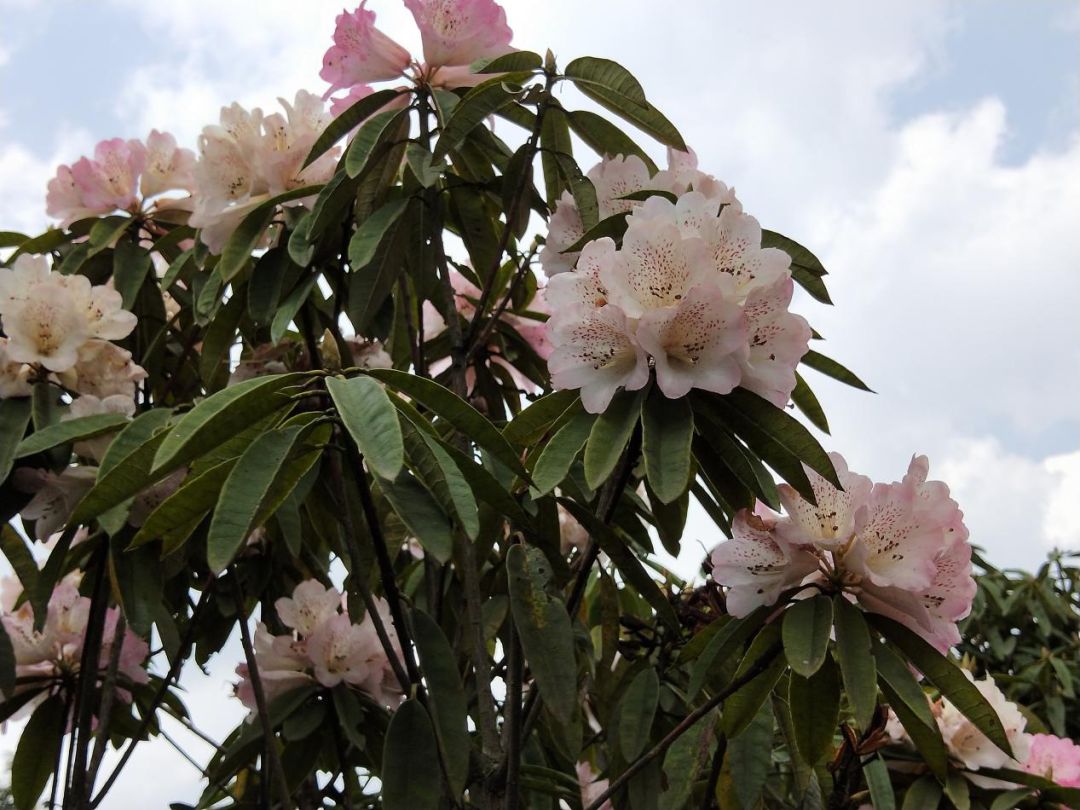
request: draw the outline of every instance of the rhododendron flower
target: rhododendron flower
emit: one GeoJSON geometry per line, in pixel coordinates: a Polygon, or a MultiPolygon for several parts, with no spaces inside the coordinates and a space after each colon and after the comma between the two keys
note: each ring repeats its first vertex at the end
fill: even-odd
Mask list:
{"type": "Polygon", "coordinates": [[[747,297],[744,307],[748,328],[748,351],[741,361],[741,386],[755,393],[781,408],[785,407],[796,384],[795,368],[808,349],[813,330],[804,318],[788,311],[794,288],[793,279],[782,277],[772,285],[755,288],[747,297]]]}
{"type": "MultiPolygon", "coordinates": [[[[582,807],[588,806],[603,794],[609,788],[609,780],[597,778],[597,774],[588,761],[579,761],[576,766],[576,771],[580,789],[582,807]]],[[[599,806],[599,810],[612,810],[613,806],[609,798],[599,806]]]]}
{"type": "Polygon", "coordinates": [[[329,688],[342,682],[357,683],[364,681],[367,674],[364,664],[376,655],[371,645],[372,639],[360,626],[352,624],[348,616],[343,614],[336,614],[319,624],[307,640],[307,651],[312,664],[315,678],[322,685],[329,688]]]}
{"type": "Polygon", "coordinates": [[[1023,764],[1023,768],[1026,772],[1035,774],[1048,779],[1063,787],[1080,788],[1080,746],[1070,740],[1047,734],[1033,734],[1030,740],[1030,749],[1027,757],[1023,764]]]}
{"type": "Polygon", "coordinates": [[[741,377],[740,361],[746,342],[747,327],[742,309],[728,297],[719,285],[703,284],[688,291],[677,306],[649,310],[641,317],[636,336],[641,347],[651,354],[655,362],[657,385],[668,398],[678,398],[686,395],[693,387],[726,395],[738,385],[741,377]]]}
{"type": "Polygon", "coordinates": [[[961,712],[949,700],[943,700],[938,722],[949,755],[969,770],[1007,768],[1020,769],[1021,763],[1027,760],[1032,736],[1024,732],[1027,720],[1015,703],[1009,701],[989,676],[977,681],[970,673],[964,672],[995,710],[1005,730],[1013,755],[1001,750],[992,742],[961,712]]]}
{"type": "Polygon", "coordinates": [[[747,615],[760,606],[774,604],[782,591],[798,584],[817,569],[818,559],[806,549],[790,545],[773,530],[779,517],[760,503],[753,513],[746,509],[739,510],[732,521],[732,540],[720,544],[710,555],[711,575],[715,580],[729,586],[726,604],[731,616],[740,617],[747,615]]]}
{"type": "Polygon", "coordinates": [[[8,349],[9,340],[5,337],[0,337],[0,399],[23,397],[30,396],[33,389],[30,379],[32,367],[24,363],[11,359],[8,349]]]}
{"type": "Polygon", "coordinates": [[[59,474],[37,468],[21,467],[14,472],[14,482],[16,489],[34,496],[20,512],[23,519],[35,521],[35,538],[44,541],[64,525],[76,505],[95,483],[97,472],[97,467],[75,466],[66,468],[59,474]]]}
{"type": "Polygon", "coordinates": [[[555,388],[580,388],[582,401],[587,411],[594,413],[604,412],[618,388],[636,390],[648,383],[649,375],[647,356],[635,338],[628,319],[622,310],[611,304],[598,309],[578,308],[562,312],[549,322],[549,337],[555,348],[547,362],[555,388]]]}
{"type": "Polygon", "coordinates": [[[178,147],[174,135],[153,129],[146,140],[146,164],[140,180],[140,190],[145,199],[172,190],[192,190],[194,182],[193,173],[195,158],[192,150],[178,147]]]}
{"type": "Polygon", "coordinates": [[[137,384],[147,377],[147,371],[133,362],[131,353],[113,343],[103,340],[89,340],[80,348],[78,360],[73,368],[59,375],[61,382],[67,387],[83,395],[92,395],[103,399],[115,395],[134,398],[137,384]]]}
{"type": "Polygon", "coordinates": [[[376,13],[365,8],[366,0],[353,12],[344,11],[337,16],[333,38],[334,43],[324,55],[320,77],[332,84],[323,97],[328,97],[337,90],[366,84],[394,79],[402,75],[411,62],[410,54],[400,45],[375,27],[376,13]]]}
{"type": "Polygon", "coordinates": [[[328,180],[333,173],[339,151],[333,148],[305,168],[301,167],[315,141],[332,119],[320,97],[302,90],[297,92],[292,103],[279,99],[286,113],[265,116],[260,108],[247,110],[235,103],[221,110],[219,124],[205,127],[199,139],[199,156],[194,170],[195,202],[190,224],[200,229],[200,239],[217,254],[247,213],[276,194],[328,180]]]}
{"type": "Polygon", "coordinates": [[[86,207],[99,213],[106,213],[116,210],[137,209],[139,204],[137,189],[138,179],[146,164],[147,153],[146,148],[140,141],[116,138],[100,142],[95,148],[93,159],[83,157],[71,166],[71,175],[86,207]]]}
{"type": "Polygon", "coordinates": [[[342,602],[342,594],[334,588],[327,588],[315,579],[302,581],[294,590],[292,597],[281,597],[275,603],[275,609],[283,623],[304,636],[309,636],[323,623],[337,614],[342,602]]]}
{"type": "MultiPolygon", "coordinates": [[[[252,643],[260,680],[266,700],[270,702],[294,688],[312,682],[312,677],[306,671],[309,665],[303,646],[290,636],[275,636],[270,634],[263,623],[259,622],[256,627],[252,643]]],[[[236,673],[242,679],[236,687],[236,696],[250,711],[249,720],[255,719],[257,707],[248,664],[244,663],[237,666],[236,673]]]]}
{"type": "Polygon", "coordinates": [[[466,66],[478,60],[502,55],[511,51],[512,32],[506,21],[505,11],[493,0],[403,0],[413,16],[421,34],[424,57],[429,67],[454,66],[466,66]]]}

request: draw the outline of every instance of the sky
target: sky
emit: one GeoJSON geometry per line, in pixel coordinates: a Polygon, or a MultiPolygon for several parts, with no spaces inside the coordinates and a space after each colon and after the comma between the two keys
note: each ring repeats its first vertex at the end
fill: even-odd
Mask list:
{"type": "MultiPolygon", "coordinates": [[[[929,455],[932,476],[948,482],[976,542],[998,566],[1035,567],[1052,547],[1080,548],[1080,226],[1080,3],[1062,0],[957,2],[917,0],[744,3],[733,0],[684,0],[661,8],[643,0],[509,0],[505,4],[517,47],[554,51],[562,64],[579,55],[606,56],[627,66],[698,153],[701,167],[728,183],[762,224],[810,246],[828,269],[834,309],[801,297],[793,305],[828,339],[820,349],[859,373],[877,393],[862,394],[807,371],[834,429],[822,444],[845,455],[851,468],[879,480],[899,480],[915,452],[929,455]]],[[[143,137],[156,126],[192,147],[200,129],[231,101],[268,109],[301,88],[322,92],[318,71],[340,4],[318,0],[186,0],[182,3],[147,3],[140,0],[0,0],[0,230],[39,231],[46,225],[44,187],[59,162],[71,163],[105,137],[143,137]]],[[[199,776],[162,743],[140,750],[105,807],[145,806],[148,779],[164,799],[195,798],[199,776]]],[[[244,713],[227,699],[234,660],[216,660],[208,676],[185,680],[197,723],[220,739],[244,713]]],[[[382,29],[416,53],[419,37],[398,0],[369,0],[382,29]]],[[[689,571],[720,536],[698,515],[691,517],[680,567],[689,571]]],[[[199,758],[208,750],[177,731],[199,758]]]]}

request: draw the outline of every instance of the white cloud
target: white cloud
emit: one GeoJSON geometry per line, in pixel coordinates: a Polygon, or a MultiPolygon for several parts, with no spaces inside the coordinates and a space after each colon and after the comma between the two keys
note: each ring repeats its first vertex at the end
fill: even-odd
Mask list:
{"type": "MultiPolygon", "coordinates": [[[[92,142],[89,134],[84,131],[62,132],[52,155],[43,159],[21,144],[0,142],[0,230],[13,230],[34,235],[42,230],[50,223],[45,213],[46,182],[54,175],[57,165],[62,162],[72,162],[74,156],[87,149],[92,142]]],[[[4,111],[0,108],[0,122],[4,111]]]]}

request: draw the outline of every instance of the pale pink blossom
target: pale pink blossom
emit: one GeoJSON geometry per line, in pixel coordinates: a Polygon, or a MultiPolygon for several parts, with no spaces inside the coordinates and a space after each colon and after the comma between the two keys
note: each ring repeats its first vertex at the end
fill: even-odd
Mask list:
{"type": "MultiPolygon", "coordinates": [[[[603,794],[609,788],[609,780],[597,778],[597,774],[588,761],[579,761],[576,766],[576,770],[580,789],[582,806],[588,806],[603,794]]],[[[600,805],[599,810],[614,810],[610,798],[600,805]]]]}
{"type": "Polygon", "coordinates": [[[34,496],[19,513],[24,520],[35,521],[35,538],[41,541],[46,540],[66,523],[76,505],[95,483],[97,472],[97,467],[73,466],[65,468],[60,474],[38,468],[22,467],[15,470],[13,479],[16,489],[34,496]]]}
{"type": "Polygon", "coordinates": [[[571,272],[561,272],[551,277],[545,289],[545,301],[554,313],[569,307],[582,307],[600,308],[609,302],[610,294],[603,280],[603,276],[611,272],[617,254],[615,242],[607,236],[588,243],[580,253],[576,269],[566,268],[571,272]]]}
{"type": "Polygon", "coordinates": [[[366,0],[353,12],[344,11],[337,16],[333,38],[334,44],[325,52],[320,77],[331,84],[324,97],[327,97],[337,90],[366,84],[394,79],[402,75],[411,62],[410,53],[375,26],[376,13],[365,8],[366,0]]]}
{"type": "Polygon", "coordinates": [[[647,355],[637,340],[626,314],[616,306],[608,304],[597,309],[581,307],[560,312],[548,322],[550,339],[555,348],[548,361],[553,386],[562,389],[581,389],[581,400],[589,413],[603,413],[618,389],[635,390],[642,388],[650,379],[647,355]]]}
{"type": "Polygon", "coordinates": [[[349,346],[352,357],[352,362],[354,366],[365,369],[392,368],[394,362],[379,340],[365,340],[357,338],[353,338],[346,341],[349,346]]]}
{"type": "Polygon", "coordinates": [[[30,380],[32,369],[30,365],[11,359],[8,350],[9,339],[5,337],[0,337],[0,399],[4,399],[30,396],[32,394],[33,386],[30,380]]]}
{"type": "MultiPolygon", "coordinates": [[[[308,659],[303,649],[303,644],[294,640],[291,636],[275,636],[270,634],[263,623],[259,622],[253,635],[252,646],[264,694],[268,702],[295,688],[312,682],[313,678],[306,671],[309,667],[308,659]]],[[[237,665],[236,672],[242,679],[236,687],[236,695],[243,705],[250,710],[249,721],[255,719],[257,707],[249,669],[247,663],[237,665]]]]}
{"type": "Polygon", "coordinates": [[[300,582],[295,588],[291,597],[282,597],[275,601],[275,608],[282,622],[303,636],[309,636],[323,623],[338,614],[342,601],[342,594],[334,588],[327,588],[315,579],[300,582]]]}
{"type": "MultiPolygon", "coordinates": [[[[199,139],[199,154],[194,171],[194,205],[189,224],[200,229],[200,239],[215,253],[219,253],[237,226],[250,211],[282,192],[326,181],[333,174],[339,150],[336,146],[305,168],[301,168],[315,141],[332,119],[320,97],[302,90],[297,92],[292,103],[279,98],[285,112],[265,116],[260,108],[248,110],[235,103],[221,110],[218,124],[205,127],[199,139]]],[[[304,199],[292,204],[304,204],[304,199]]]]}
{"type": "Polygon", "coordinates": [[[1031,736],[1030,750],[1023,766],[1025,771],[1044,777],[1063,787],[1080,788],[1080,746],[1068,739],[1046,734],[1035,734],[1031,736]]]}
{"type": "Polygon", "coordinates": [[[553,280],[557,275],[573,270],[580,253],[566,251],[584,236],[584,228],[579,210],[569,191],[564,191],[548,221],[548,228],[545,238],[545,244],[539,255],[541,266],[545,274],[553,280]]]}
{"type": "Polygon", "coordinates": [[[108,341],[91,339],[85,342],[80,348],[77,361],[74,367],[60,375],[60,380],[69,388],[83,395],[92,395],[101,398],[118,395],[134,398],[137,384],[147,377],[147,371],[134,363],[130,352],[108,341]]]}
{"type": "Polygon", "coordinates": [[[46,211],[49,216],[60,220],[63,228],[76,221],[110,212],[90,208],[85,202],[81,191],[76,182],[70,166],[63,164],[58,167],[56,174],[47,184],[46,211]]]}
{"type": "Polygon", "coordinates": [[[796,585],[818,568],[817,558],[804,548],[788,544],[773,530],[781,518],[760,503],[754,513],[744,508],[735,514],[732,525],[732,538],[718,545],[710,556],[711,574],[714,580],[728,587],[726,602],[728,612],[735,617],[743,617],[759,607],[774,604],[783,591],[796,585]]]}
{"type": "Polygon", "coordinates": [[[559,504],[558,509],[558,516],[560,532],[560,551],[564,556],[574,549],[584,553],[590,538],[590,534],[572,514],[559,504]]]}
{"type": "Polygon", "coordinates": [[[498,56],[511,51],[512,32],[507,24],[504,9],[493,0],[405,0],[405,5],[412,13],[421,34],[424,57],[429,68],[445,66],[466,66],[478,60],[498,56]]]}
{"type": "MultiPolygon", "coordinates": [[[[378,636],[372,617],[368,611],[360,624],[356,625],[366,638],[367,655],[363,663],[364,676],[355,683],[381,705],[393,707],[399,704],[403,696],[392,664],[378,636]]],[[[382,597],[375,597],[374,602],[392,651],[399,663],[403,664],[403,654],[398,636],[393,623],[388,603],[382,597]]]]}
{"type": "Polygon", "coordinates": [[[742,370],[740,385],[766,399],[779,408],[786,407],[796,383],[795,368],[808,349],[812,331],[807,321],[802,317],[788,311],[793,292],[793,280],[781,277],[773,285],[754,288],[745,300],[744,311],[748,322],[749,350],[741,362],[742,370]]]}
{"type": "Polygon", "coordinates": [[[1024,731],[1027,720],[1014,702],[1009,701],[990,677],[976,680],[969,672],[964,672],[996,712],[1005,730],[1013,754],[1001,750],[988,738],[958,709],[949,701],[943,699],[939,719],[939,726],[949,755],[968,770],[1007,768],[1020,769],[1021,763],[1027,761],[1032,737],[1024,731]]]}
{"type": "Polygon", "coordinates": [[[370,85],[364,84],[359,84],[352,87],[346,95],[329,98],[330,112],[333,117],[337,117],[357,103],[373,93],[374,89],[370,85]]]}
{"type": "Polygon", "coordinates": [[[84,206],[101,215],[116,210],[137,210],[139,205],[137,190],[138,179],[146,164],[146,148],[140,141],[115,138],[99,142],[95,148],[93,160],[85,156],[71,166],[71,174],[84,206]]]}
{"type": "Polygon", "coordinates": [[[669,146],[667,150],[668,168],[659,172],[653,179],[654,186],[680,196],[690,191],[700,192],[708,199],[724,205],[734,206],[737,210],[741,210],[741,204],[736,197],[734,191],[721,181],[699,169],[697,156],[693,149],[689,148],[684,152],[669,146]]]}
{"type": "Polygon", "coordinates": [[[657,384],[668,398],[678,398],[686,395],[693,387],[726,395],[739,384],[741,374],[740,361],[746,346],[747,325],[743,311],[718,284],[702,284],[688,291],[677,306],[649,310],[641,317],[636,334],[638,344],[654,358],[657,384]]]}
{"type": "Polygon", "coordinates": [[[179,190],[191,191],[194,183],[193,173],[195,158],[194,153],[189,149],[178,147],[175,138],[171,134],[152,129],[146,140],[146,164],[140,180],[140,190],[144,198],[153,197],[166,191],[179,190]]]}
{"type": "Polygon", "coordinates": [[[798,545],[811,545],[830,550],[840,549],[850,542],[865,519],[866,505],[873,487],[873,482],[865,476],[849,471],[846,461],[839,453],[831,452],[829,456],[843,489],[839,490],[817,472],[804,465],[804,469],[815,497],[816,505],[804,500],[793,487],[783,483],[779,487],[780,500],[790,520],[780,525],[779,532],[788,542],[798,545]]]}
{"type": "Polygon", "coordinates": [[[336,614],[320,624],[306,641],[315,679],[324,687],[331,688],[342,682],[359,683],[368,677],[365,664],[374,654],[370,637],[359,625],[353,625],[347,615],[336,614]]]}

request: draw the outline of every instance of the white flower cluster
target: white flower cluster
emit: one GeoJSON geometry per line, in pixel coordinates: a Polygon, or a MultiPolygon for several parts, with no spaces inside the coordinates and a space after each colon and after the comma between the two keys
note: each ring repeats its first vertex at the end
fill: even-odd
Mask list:
{"type": "Polygon", "coordinates": [[[588,242],[579,254],[568,250],[583,235],[580,214],[572,199],[565,195],[553,215],[542,262],[551,279],[545,296],[553,314],[548,324],[553,352],[548,363],[555,388],[580,389],[584,408],[593,413],[604,411],[618,387],[636,390],[646,385],[653,366],[659,388],[670,399],[685,396],[693,387],[726,395],[739,384],[783,408],[796,384],[795,367],[806,352],[812,332],[805,319],[788,311],[793,292],[789,255],[780,250],[762,247],[759,221],[744,213],[733,192],[720,182],[698,171],[692,156],[671,157],[671,168],[651,178],[643,162],[637,157],[608,159],[588,173],[596,189],[601,218],[629,211],[621,247],[607,236],[588,242]],[[665,192],[640,201],[626,197],[643,189],[665,192]]]}

